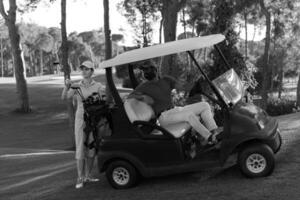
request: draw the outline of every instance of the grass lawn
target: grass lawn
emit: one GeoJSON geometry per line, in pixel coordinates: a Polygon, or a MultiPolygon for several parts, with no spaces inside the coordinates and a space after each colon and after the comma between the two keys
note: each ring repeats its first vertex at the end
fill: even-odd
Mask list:
{"type": "MultiPolygon", "coordinates": [[[[0,141],[0,147],[7,147],[37,148],[50,149],[66,149],[72,147],[72,141],[73,133],[71,133],[68,124],[68,117],[65,102],[60,99],[63,86],[63,79],[51,79],[47,78],[42,78],[33,81],[29,80],[28,87],[30,105],[32,109],[32,113],[26,114],[15,113],[14,111],[17,105],[16,100],[17,99],[15,85],[11,83],[8,84],[0,83],[0,121],[1,125],[0,134],[2,138],[0,141]]],[[[94,78],[95,80],[105,84],[105,75],[99,75],[94,78]]],[[[115,77],[116,84],[120,85],[121,81],[115,77]]]]}
{"type": "MultiPolygon", "coordinates": [[[[104,175],[99,175],[101,182],[93,184],[89,184],[80,190],[75,190],[74,185],[76,178],[76,172],[73,152],[59,151],[51,155],[31,156],[18,154],[29,152],[40,152],[48,150],[61,150],[68,149],[72,144],[71,140],[73,133],[69,131],[65,103],[59,99],[63,85],[60,81],[52,81],[46,82],[40,81],[28,83],[28,88],[33,112],[29,114],[21,114],[13,112],[16,104],[15,84],[0,84],[0,167],[0,199],[72,199],[131,199],[181,199],[199,199],[208,200],[215,199],[246,200],[257,199],[261,200],[274,199],[284,200],[289,199],[299,199],[300,193],[298,187],[300,180],[300,145],[299,122],[300,114],[298,113],[278,117],[284,142],[282,149],[276,157],[276,168],[273,174],[269,177],[257,179],[245,179],[235,166],[222,171],[213,171],[209,170],[197,173],[193,173],[143,180],[140,185],[132,189],[123,191],[112,189],[107,182],[104,175]],[[14,158],[8,156],[17,154],[14,158]]],[[[98,78],[103,81],[103,76],[98,78]]]]}

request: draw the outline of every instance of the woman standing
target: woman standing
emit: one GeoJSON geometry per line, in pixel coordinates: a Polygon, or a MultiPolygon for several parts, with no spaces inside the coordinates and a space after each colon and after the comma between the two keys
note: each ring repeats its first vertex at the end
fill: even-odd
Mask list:
{"type": "MultiPolygon", "coordinates": [[[[75,118],[75,135],[76,153],[75,157],[77,162],[77,170],[78,176],[76,184],[77,189],[83,187],[84,182],[95,182],[99,181],[99,179],[91,177],[90,173],[92,169],[95,157],[95,149],[90,149],[84,146],[84,141],[86,136],[83,130],[85,126],[84,117],[84,109],[82,100],[82,97],[85,99],[89,96],[96,92],[100,95],[103,95],[104,88],[102,84],[93,80],[92,76],[94,72],[94,64],[90,61],[84,61],[80,66],[82,73],[82,80],[77,84],[72,83],[70,80],[66,80],[65,87],[62,94],[63,99],[67,98],[71,98],[75,97],[77,101],[77,108],[75,118]],[[71,87],[79,87],[83,96],[79,95],[76,89],[72,89],[71,87]]],[[[89,142],[93,139],[91,133],[90,135],[89,142]]]]}

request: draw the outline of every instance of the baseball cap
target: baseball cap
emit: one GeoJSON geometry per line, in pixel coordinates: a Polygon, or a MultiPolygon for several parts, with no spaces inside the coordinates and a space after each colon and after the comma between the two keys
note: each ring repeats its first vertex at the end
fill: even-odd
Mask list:
{"type": "Polygon", "coordinates": [[[88,61],[84,61],[80,66],[80,68],[85,67],[91,69],[95,70],[93,69],[95,69],[94,65],[91,61],[87,60],[88,61]]]}

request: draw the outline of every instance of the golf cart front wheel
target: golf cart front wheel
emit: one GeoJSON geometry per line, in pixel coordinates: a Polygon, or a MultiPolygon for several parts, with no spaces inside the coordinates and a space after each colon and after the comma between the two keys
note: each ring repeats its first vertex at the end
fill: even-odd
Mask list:
{"type": "Polygon", "coordinates": [[[273,171],[275,166],[275,161],[274,154],[272,150],[268,145],[264,144],[255,144],[257,145],[252,145],[242,150],[239,154],[238,161],[239,167],[242,173],[247,177],[251,178],[262,177],[270,175],[273,171]]]}
{"type": "Polygon", "coordinates": [[[118,161],[114,161],[111,163],[109,165],[106,171],[106,176],[108,181],[113,188],[118,189],[124,189],[132,187],[137,183],[137,174],[138,176],[136,169],[129,163],[125,161],[119,160],[118,161]]]}

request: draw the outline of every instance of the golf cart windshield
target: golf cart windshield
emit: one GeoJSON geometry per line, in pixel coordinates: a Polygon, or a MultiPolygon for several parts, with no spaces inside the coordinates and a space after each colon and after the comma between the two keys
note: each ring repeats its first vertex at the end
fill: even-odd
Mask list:
{"type": "Polygon", "coordinates": [[[223,99],[228,105],[232,104],[233,105],[240,101],[244,94],[244,87],[242,82],[236,73],[233,69],[230,69],[223,74],[218,77],[214,80],[213,79],[213,83],[218,90],[221,95],[223,99]]]}

